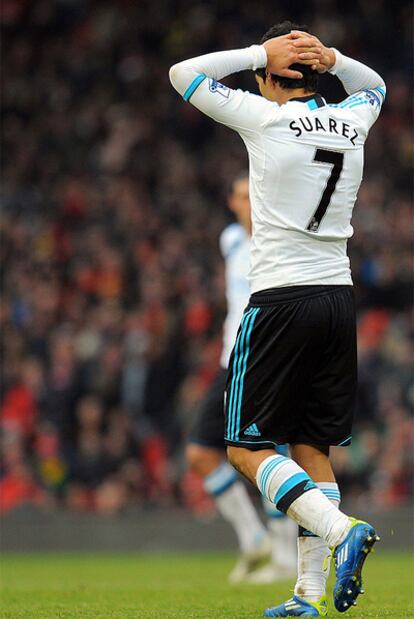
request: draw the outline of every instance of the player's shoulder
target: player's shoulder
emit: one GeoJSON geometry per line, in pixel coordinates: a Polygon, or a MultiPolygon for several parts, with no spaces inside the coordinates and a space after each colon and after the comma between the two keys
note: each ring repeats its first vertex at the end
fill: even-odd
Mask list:
{"type": "Polygon", "coordinates": [[[209,91],[218,96],[227,99],[231,96],[243,99],[250,105],[265,110],[271,110],[280,106],[268,100],[262,96],[242,89],[232,89],[226,85],[212,78],[207,78],[209,91]]]}
{"type": "Polygon", "coordinates": [[[247,234],[244,228],[241,224],[235,222],[227,226],[222,232],[220,238],[220,247],[224,258],[228,258],[243,242],[246,238],[247,234]]]}
{"type": "Polygon", "coordinates": [[[386,92],[385,86],[381,87],[377,87],[372,89],[365,89],[352,94],[338,104],[330,104],[329,107],[339,109],[352,110],[357,113],[366,111],[367,110],[371,110],[379,112],[384,101],[385,100],[386,92]]]}

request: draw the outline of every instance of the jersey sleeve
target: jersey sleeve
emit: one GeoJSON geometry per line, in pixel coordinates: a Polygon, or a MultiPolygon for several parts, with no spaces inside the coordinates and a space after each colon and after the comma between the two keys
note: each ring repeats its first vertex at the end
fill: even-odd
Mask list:
{"type": "Polygon", "coordinates": [[[385,99],[385,87],[377,87],[375,88],[362,90],[353,94],[340,103],[336,107],[344,109],[345,108],[353,111],[358,117],[363,125],[369,129],[377,119],[383,103],[385,99]]]}
{"type": "Polygon", "coordinates": [[[220,249],[224,259],[227,259],[232,253],[240,244],[243,241],[245,234],[243,227],[237,223],[233,223],[226,227],[221,234],[220,239],[220,249]]]}
{"type": "Polygon", "coordinates": [[[220,83],[221,78],[232,73],[248,69],[253,70],[265,66],[267,61],[266,52],[262,46],[253,45],[249,48],[214,53],[185,61],[173,66],[170,70],[170,79],[175,89],[181,94],[185,100],[213,119],[235,130],[246,137],[253,132],[259,132],[279,106],[251,93],[240,90],[234,90],[220,83]]]}
{"type": "Polygon", "coordinates": [[[228,87],[216,80],[206,77],[191,98],[191,103],[202,112],[214,120],[225,125],[243,135],[248,135],[249,133],[261,131],[262,127],[268,122],[272,112],[269,108],[269,103],[261,97],[239,89],[235,90],[228,87]]]}
{"type": "Polygon", "coordinates": [[[336,58],[335,65],[330,69],[330,73],[337,76],[342,83],[346,91],[350,96],[335,107],[342,108],[346,108],[352,110],[369,129],[377,118],[379,114],[386,95],[386,87],[384,81],[380,75],[372,69],[360,62],[341,54],[338,50],[334,50],[336,58]]]}

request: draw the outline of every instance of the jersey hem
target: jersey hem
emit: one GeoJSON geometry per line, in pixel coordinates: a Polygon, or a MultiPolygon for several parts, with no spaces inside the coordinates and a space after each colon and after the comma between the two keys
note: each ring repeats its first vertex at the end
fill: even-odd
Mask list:
{"type": "Polygon", "coordinates": [[[329,277],[318,279],[289,281],[278,280],[274,278],[264,278],[251,281],[251,294],[252,294],[273,288],[281,288],[299,286],[328,285],[338,285],[353,286],[353,282],[351,277],[347,275],[348,276],[336,277],[329,277]]]}
{"type": "Polygon", "coordinates": [[[319,286],[312,285],[308,286],[300,286],[277,288],[270,289],[252,294],[249,300],[249,307],[256,307],[273,306],[279,303],[289,303],[293,301],[297,301],[330,295],[345,290],[352,288],[351,286],[337,285],[327,285],[319,286]]]}

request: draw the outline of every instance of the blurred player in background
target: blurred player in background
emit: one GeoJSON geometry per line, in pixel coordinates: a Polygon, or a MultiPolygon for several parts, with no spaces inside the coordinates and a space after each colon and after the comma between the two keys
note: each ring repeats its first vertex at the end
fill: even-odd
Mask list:
{"type": "MultiPolygon", "coordinates": [[[[237,535],[240,551],[239,559],[229,576],[229,580],[234,583],[243,582],[259,583],[270,582],[291,576],[296,570],[296,550],[295,546],[296,524],[267,499],[263,496],[263,506],[268,519],[268,533],[260,519],[243,483],[239,479],[233,467],[227,463],[224,450],[224,395],[229,360],[242,316],[250,295],[248,276],[250,257],[251,220],[248,172],[240,174],[232,183],[228,197],[228,206],[238,220],[224,230],[220,239],[220,247],[225,263],[227,314],[223,331],[223,345],[219,371],[201,405],[192,430],[186,451],[187,461],[191,469],[203,477],[205,490],[213,497],[220,513],[233,527],[237,535]],[[261,565],[271,554],[272,560],[268,565],[261,565]]],[[[287,453],[281,446],[280,453],[287,453]]]]}
{"type": "Polygon", "coordinates": [[[251,295],[230,361],[226,393],[226,439],[229,461],[302,528],[298,565],[299,571],[293,599],[264,611],[267,617],[303,616],[314,617],[327,615],[326,580],[323,558],[332,549],[336,572],[334,603],[340,613],[352,606],[362,591],[361,571],[366,556],[378,538],[372,526],[349,517],[338,509],[340,494],[329,460],[330,445],[350,445],[356,387],[356,320],[349,260],[346,253],[347,239],[352,235],[351,216],[363,171],[363,147],[370,128],[377,118],[385,96],[385,83],[376,72],[305,34],[307,28],[285,22],[270,29],[259,46],[205,55],[173,66],[169,74],[177,91],[205,114],[239,132],[248,150],[253,228],[250,274],[251,295]],[[317,72],[329,71],[338,77],[350,96],[338,105],[329,106],[317,92],[317,72]],[[262,97],[229,88],[216,81],[223,77],[247,69],[254,70],[262,97]],[[293,459],[274,454],[274,445],[289,442],[293,459]]]}

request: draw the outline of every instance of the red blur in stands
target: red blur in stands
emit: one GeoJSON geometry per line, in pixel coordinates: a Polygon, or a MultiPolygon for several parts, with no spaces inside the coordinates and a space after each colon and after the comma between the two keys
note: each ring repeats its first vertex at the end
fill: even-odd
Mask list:
{"type": "MultiPolygon", "coordinates": [[[[209,508],[193,479],[183,478],[182,449],[195,410],[218,367],[225,306],[223,272],[217,239],[230,220],[225,201],[228,182],[248,164],[239,138],[179,101],[168,80],[168,68],[176,61],[215,49],[226,49],[258,41],[272,19],[286,18],[274,4],[245,0],[244,10],[220,0],[144,3],[97,2],[23,2],[3,1],[2,139],[5,154],[2,170],[0,257],[3,267],[0,313],[2,372],[0,386],[0,509],[6,511],[31,502],[45,509],[60,508],[114,514],[133,506],[176,502],[204,514],[209,508]]],[[[355,233],[349,244],[358,310],[359,336],[359,390],[353,446],[333,451],[341,490],[346,498],[380,507],[405,504],[412,497],[413,440],[412,195],[411,28],[409,3],[383,3],[373,15],[360,0],[327,2],[323,20],[314,21],[316,2],[297,6],[295,18],[307,24],[328,43],[368,63],[385,77],[388,93],[384,108],[366,147],[366,167],[353,218],[355,233]]],[[[321,91],[335,102],[345,96],[333,79],[321,77],[321,91]]],[[[257,92],[252,74],[232,76],[231,85],[257,92]]]]}

